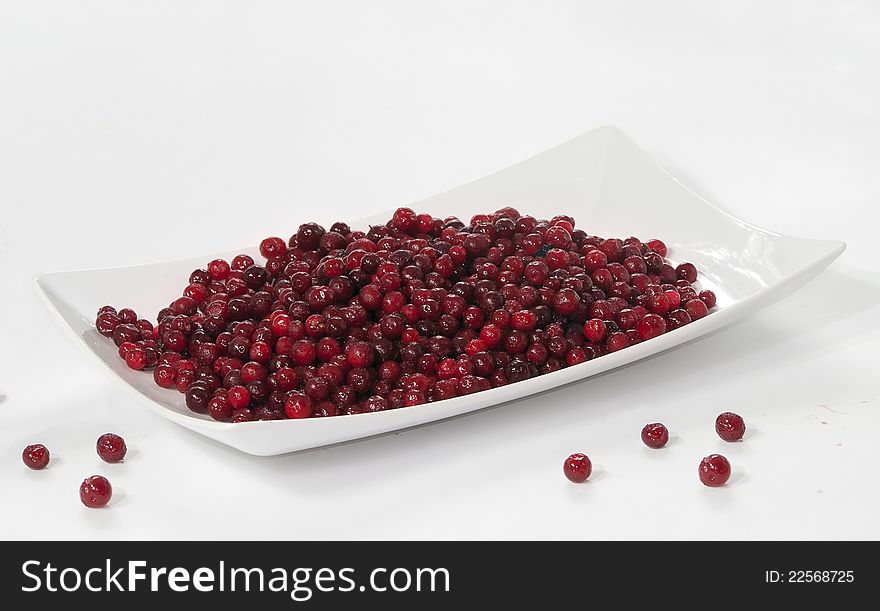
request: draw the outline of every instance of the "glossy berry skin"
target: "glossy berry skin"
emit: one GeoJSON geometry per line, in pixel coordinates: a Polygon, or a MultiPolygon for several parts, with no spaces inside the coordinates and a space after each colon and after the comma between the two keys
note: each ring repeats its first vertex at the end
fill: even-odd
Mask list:
{"type": "Polygon", "coordinates": [[[702,483],[707,486],[712,487],[721,487],[729,480],[731,473],[731,467],[729,462],[724,456],[717,454],[713,454],[703,458],[700,463],[699,468],[699,476],[702,483]]]}
{"type": "Polygon", "coordinates": [[[585,455],[581,453],[574,453],[565,459],[563,466],[563,470],[566,477],[571,481],[575,483],[581,483],[587,480],[590,476],[592,472],[592,464],[589,458],[585,455]]]}
{"type": "Polygon", "coordinates": [[[636,325],[636,330],[639,336],[643,340],[648,340],[658,336],[666,332],[667,328],[665,320],[659,314],[646,314],[636,325]]]}
{"type": "Polygon", "coordinates": [[[644,426],[641,432],[641,438],[645,445],[653,449],[658,449],[663,447],[668,443],[669,435],[667,428],[662,423],[652,423],[644,426]]]}
{"type": "Polygon", "coordinates": [[[42,470],[47,466],[50,460],[50,454],[47,448],[41,444],[34,444],[26,447],[22,453],[22,460],[27,467],[33,470],[42,470]]]}
{"type": "Polygon", "coordinates": [[[717,300],[716,296],[714,292],[710,290],[702,290],[698,295],[699,299],[704,302],[708,309],[715,307],[717,300]]]}
{"type": "Polygon", "coordinates": [[[667,257],[667,247],[663,241],[656,239],[651,239],[646,244],[651,251],[656,253],[662,257],[667,257]]]}
{"type": "Polygon", "coordinates": [[[311,416],[313,412],[313,402],[308,396],[298,393],[293,393],[287,400],[285,404],[285,411],[288,418],[295,419],[307,418],[311,416]]]}
{"type": "Polygon", "coordinates": [[[147,360],[146,354],[141,347],[134,347],[126,352],[124,359],[129,368],[136,370],[142,370],[146,366],[147,360]]]}
{"type": "Polygon", "coordinates": [[[235,410],[243,409],[249,406],[251,402],[251,395],[247,388],[240,385],[236,385],[229,389],[227,395],[227,399],[231,407],[235,410]]]}
{"type": "Polygon", "coordinates": [[[743,418],[737,414],[732,412],[723,412],[716,418],[715,429],[720,438],[728,442],[733,442],[741,440],[745,433],[746,428],[743,418]]]}
{"type": "Polygon", "coordinates": [[[101,459],[108,463],[118,463],[124,460],[127,450],[126,443],[122,437],[116,434],[110,433],[106,433],[99,437],[96,444],[96,449],[98,454],[101,459]]]}
{"type": "Polygon", "coordinates": [[[691,299],[686,303],[684,308],[691,318],[693,320],[697,320],[704,317],[708,314],[708,309],[705,302],[700,299],[691,299]]]}
{"type": "Polygon", "coordinates": [[[109,481],[104,477],[99,475],[95,475],[85,479],[80,486],[80,498],[82,502],[86,507],[95,508],[100,508],[106,506],[112,497],[112,487],[109,481]]]}
{"type": "Polygon", "coordinates": [[[605,322],[597,318],[596,318],[585,321],[583,328],[583,333],[586,339],[592,342],[598,342],[604,339],[606,335],[607,329],[605,322]]]}

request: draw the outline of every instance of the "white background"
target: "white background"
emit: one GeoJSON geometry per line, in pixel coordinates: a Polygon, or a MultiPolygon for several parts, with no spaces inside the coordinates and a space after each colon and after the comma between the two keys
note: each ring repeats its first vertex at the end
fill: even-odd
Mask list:
{"type": "Polygon", "coordinates": [[[872,2],[179,2],[2,2],[0,6],[0,500],[0,537],[11,538],[868,538],[880,537],[880,426],[877,211],[880,182],[880,9],[872,2]],[[252,458],[202,439],[133,405],[69,340],[39,302],[31,282],[35,272],[152,262],[216,252],[294,230],[317,207],[334,209],[341,220],[403,204],[491,172],[606,122],[619,125],[695,190],[756,224],[795,235],[846,240],[849,250],[814,282],[774,308],[721,333],[634,366],[542,396],[400,434],[277,458],[252,458]],[[720,450],[730,458],[736,473],[726,489],[705,489],[695,475],[699,457],[720,450]],[[87,510],[77,500],[78,483],[93,472],[109,475],[117,492],[108,510],[87,510]],[[111,429],[125,436],[131,451],[124,465],[103,465],[94,454],[94,438],[111,429]],[[713,432],[714,415],[729,408],[744,415],[750,428],[745,442],[725,445],[713,432]],[[575,487],[561,476],[562,458],[581,449],[598,465],[592,482],[575,487]],[[666,450],[650,452],[638,439],[643,423],[664,420],[676,437],[666,450]],[[48,470],[31,473],[19,461],[24,445],[45,442],[54,456],[48,470]]]}

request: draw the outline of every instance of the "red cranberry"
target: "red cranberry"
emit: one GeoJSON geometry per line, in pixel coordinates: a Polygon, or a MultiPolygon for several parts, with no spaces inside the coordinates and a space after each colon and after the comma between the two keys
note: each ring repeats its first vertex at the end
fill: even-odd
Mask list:
{"type": "Polygon", "coordinates": [[[212,419],[220,421],[226,421],[230,419],[234,411],[228,400],[227,396],[221,396],[214,396],[208,403],[207,410],[212,419]]]}
{"type": "Polygon", "coordinates": [[[230,418],[230,422],[235,423],[249,422],[254,420],[253,414],[250,410],[246,409],[242,409],[238,410],[235,410],[230,418]]]}
{"type": "Polygon", "coordinates": [[[723,412],[716,418],[715,427],[717,434],[724,440],[730,442],[738,441],[742,439],[745,433],[746,428],[743,418],[737,414],[732,412],[723,412]]]}
{"type": "Polygon", "coordinates": [[[141,370],[146,366],[147,360],[147,355],[143,348],[136,346],[126,352],[124,358],[128,367],[135,370],[141,370]]]}
{"type": "Polygon", "coordinates": [[[669,299],[665,293],[657,293],[650,296],[648,302],[647,309],[654,314],[661,315],[666,314],[671,307],[669,299]]]}
{"type": "Polygon", "coordinates": [[[285,241],[277,237],[271,237],[263,240],[260,244],[259,250],[262,256],[268,259],[283,255],[287,249],[287,245],[285,241]]]}
{"type": "Polygon", "coordinates": [[[699,299],[702,300],[708,309],[715,307],[716,303],[716,296],[714,292],[710,290],[702,290],[698,295],[699,299]]]}
{"type": "Polygon", "coordinates": [[[98,454],[101,459],[108,463],[117,463],[123,461],[127,451],[127,448],[124,439],[119,435],[111,433],[106,433],[99,437],[96,444],[96,449],[98,454]]]}
{"type": "Polygon", "coordinates": [[[304,389],[305,394],[314,401],[318,402],[327,398],[330,389],[327,380],[319,376],[314,376],[306,381],[304,389]]]}
{"type": "Polygon", "coordinates": [[[708,314],[708,309],[705,302],[700,299],[690,299],[685,305],[685,309],[692,320],[697,320],[704,317],[708,314]]]}
{"type": "Polygon", "coordinates": [[[153,370],[153,379],[157,384],[163,388],[171,388],[176,380],[177,376],[177,373],[172,365],[160,365],[153,370]]]}
{"type": "Polygon", "coordinates": [[[607,327],[603,321],[597,318],[593,318],[585,322],[583,328],[583,334],[590,342],[599,342],[604,339],[607,331],[607,327]]]}
{"type": "Polygon", "coordinates": [[[589,458],[582,453],[574,453],[567,458],[564,462],[563,468],[565,476],[571,481],[577,483],[581,483],[587,480],[590,476],[592,472],[592,464],[589,458]]]}
{"type": "Polygon", "coordinates": [[[665,333],[667,329],[665,320],[657,314],[647,314],[637,323],[636,330],[639,336],[643,340],[651,339],[665,333]]]}
{"type": "Polygon", "coordinates": [[[245,386],[237,385],[230,388],[227,393],[227,399],[231,407],[235,410],[243,409],[249,406],[251,402],[251,394],[245,386]]]}
{"type": "Polygon", "coordinates": [[[630,341],[626,334],[618,331],[609,335],[605,343],[609,352],[615,352],[630,346],[630,341]]]}
{"type": "MultiPolygon", "coordinates": [[[[207,410],[207,406],[210,396],[207,386],[200,384],[192,383],[185,391],[185,403],[189,409],[197,413],[203,413],[207,410]]],[[[182,371],[178,376],[178,382],[182,379],[184,372],[182,371]]]]}
{"type": "Polygon", "coordinates": [[[710,487],[718,487],[722,486],[729,480],[731,473],[731,467],[729,462],[724,456],[717,454],[712,454],[702,459],[699,466],[699,477],[703,484],[710,487]]]}
{"type": "Polygon", "coordinates": [[[667,324],[669,330],[675,329],[685,325],[691,322],[691,318],[685,309],[675,309],[667,315],[667,324]]]}
{"type": "Polygon", "coordinates": [[[676,267],[675,269],[678,279],[685,280],[690,283],[695,282],[697,277],[697,271],[695,266],[690,263],[683,263],[676,267]]]}
{"type": "Polygon", "coordinates": [[[346,357],[351,366],[357,368],[363,368],[372,364],[374,357],[374,352],[372,346],[365,342],[355,342],[348,345],[345,351],[346,357]]]}
{"type": "Polygon", "coordinates": [[[22,460],[27,467],[34,470],[40,470],[46,467],[50,460],[50,454],[47,448],[41,444],[33,444],[26,447],[22,453],[22,460]]]}
{"type": "Polygon", "coordinates": [[[668,443],[669,436],[667,428],[662,423],[652,423],[644,426],[641,432],[642,441],[650,448],[657,449],[664,447],[668,443]]]}
{"type": "Polygon", "coordinates": [[[312,415],[313,409],[313,404],[311,399],[306,395],[299,393],[293,393],[288,398],[285,404],[285,411],[288,418],[295,419],[307,418],[312,415]]]}
{"type": "Polygon", "coordinates": [[[230,270],[230,265],[225,261],[221,259],[217,259],[210,262],[207,267],[207,270],[213,280],[223,281],[229,276],[230,270]]]}
{"type": "Polygon", "coordinates": [[[106,506],[110,500],[112,495],[112,487],[109,481],[104,477],[99,475],[95,475],[85,479],[80,486],[80,499],[85,506],[92,508],[100,508],[106,506]]]}
{"type": "Polygon", "coordinates": [[[653,239],[646,242],[647,247],[653,252],[661,256],[662,257],[666,257],[668,253],[667,247],[663,241],[657,239],[653,239]]]}

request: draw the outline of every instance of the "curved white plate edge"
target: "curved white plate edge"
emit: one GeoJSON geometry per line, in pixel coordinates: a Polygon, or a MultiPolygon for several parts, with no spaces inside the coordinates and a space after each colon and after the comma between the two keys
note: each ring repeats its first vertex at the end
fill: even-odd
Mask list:
{"type": "MultiPolygon", "coordinates": [[[[806,282],[825,268],[845,250],[844,242],[822,241],[836,244],[830,251],[767,288],[679,329],[654,339],[582,364],[591,370],[583,375],[574,375],[584,370],[571,367],[514,384],[444,401],[441,414],[438,402],[405,408],[408,415],[417,416],[423,412],[434,411],[427,419],[401,426],[390,421],[387,426],[370,427],[372,432],[354,437],[345,434],[335,441],[299,447],[283,452],[261,453],[259,448],[253,448],[227,440],[222,441],[212,436],[247,427],[266,426],[269,422],[224,423],[176,412],[157,403],[132,386],[117,374],[74,330],[56,307],[52,298],[46,292],[38,275],[34,280],[42,301],[80,347],[102,365],[102,369],[129,393],[134,395],[153,412],[179,425],[250,455],[263,457],[295,452],[358,439],[366,439],[393,431],[411,428],[470,413],[569,385],[629,364],[634,364],[644,359],[719,331],[733,323],[755,303],[769,299],[801,278],[806,282]],[[508,394],[512,387],[522,391],[515,396],[493,401],[498,394],[508,394]],[[478,404],[473,406],[473,400],[478,397],[478,404]]],[[[370,417],[375,425],[383,418],[399,417],[400,410],[391,410],[384,412],[344,416],[346,420],[370,417]]],[[[276,426],[294,426],[317,422],[311,420],[293,421],[276,421],[276,426]]]]}

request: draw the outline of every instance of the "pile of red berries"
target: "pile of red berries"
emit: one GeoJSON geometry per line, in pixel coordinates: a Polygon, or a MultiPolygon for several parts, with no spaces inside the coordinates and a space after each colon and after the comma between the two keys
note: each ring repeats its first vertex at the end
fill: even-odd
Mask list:
{"type": "Polygon", "coordinates": [[[288,241],[273,236],[260,243],[263,265],[244,254],[193,271],[182,295],[158,313],[156,327],[130,309],[100,308],[95,324],[99,332],[114,341],[129,368],[152,369],[156,384],[185,393],[187,407],[221,421],[236,422],[355,414],[424,404],[512,383],[581,363],[641,342],[704,317],[715,304],[715,294],[694,288],[698,270],[689,262],[673,267],[665,258],[668,248],[659,240],[600,238],[575,228],[575,219],[563,215],[542,221],[509,208],[474,216],[467,225],[454,217],[441,219],[400,207],[387,223],[358,232],[340,221],[327,230],[314,223],[303,224],[288,241]]]}

